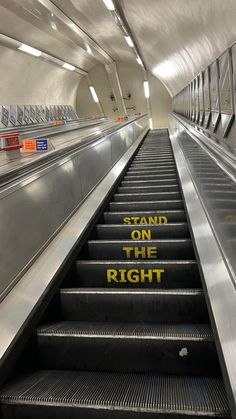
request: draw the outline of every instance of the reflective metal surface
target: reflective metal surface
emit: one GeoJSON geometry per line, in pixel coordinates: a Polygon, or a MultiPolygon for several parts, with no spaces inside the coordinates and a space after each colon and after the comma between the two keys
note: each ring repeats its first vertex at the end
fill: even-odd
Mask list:
{"type": "Polygon", "coordinates": [[[0,209],[0,235],[1,239],[0,248],[1,255],[0,276],[0,290],[1,298],[5,295],[36,257],[64,224],[91,191],[101,180],[116,162],[134,142],[138,136],[147,126],[147,119],[145,116],[135,122],[135,120],[126,126],[79,149],[72,148],[69,153],[63,155],[59,158],[46,164],[42,164],[32,171],[1,188],[0,195],[1,204],[0,209]]]}
{"type": "MultiPolygon", "coordinates": [[[[0,344],[0,363],[3,362],[11,346],[16,338],[20,333],[30,315],[37,307],[38,303],[42,301],[43,297],[61,268],[67,257],[68,259],[72,251],[78,243],[87,227],[100,208],[117,178],[121,174],[129,160],[147,132],[147,128],[143,128],[139,137],[135,138],[134,143],[113,167],[106,176],[89,196],[79,209],[43,252],[12,290],[0,304],[0,333],[1,337],[0,344]]],[[[43,227],[40,224],[39,228],[43,227]]]]}
{"type": "Polygon", "coordinates": [[[221,143],[223,146],[232,148],[232,152],[235,152],[236,146],[235,134],[236,130],[235,117],[235,92],[236,80],[235,76],[236,72],[236,44],[229,48],[216,60],[212,63],[187,86],[173,98],[173,111],[185,117],[192,122],[197,124],[212,138],[217,142],[221,143]],[[199,103],[196,99],[200,98],[201,107],[200,118],[195,118],[199,110],[199,103]],[[199,78],[201,82],[198,82],[199,78]]]}
{"type": "Polygon", "coordinates": [[[49,151],[42,153],[34,152],[26,153],[22,153],[16,158],[11,159],[9,155],[5,152],[0,152],[0,184],[4,184],[16,176],[22,176],[27,171],[31,170],[40,164],[45,164],[46,162],[54,160],[63,155],[64,157],[73,151],[101,138],[111,133],[115,130],[132,122],[133,119],[121,123],[117,122],[112,119],[101,119],[100,122],[86,122],[82,125],[78,124],[57,128],[53,127],[49,129],[40,130],[36,133],[31,131],[20,135],[20,138],[24,139],[31,138],[47,138],[49,142],[49,151]]]}
{"type": "Polygon", "coordinates": [[[235,326],[236,310],[236,278],[235,251],[236,225],[235,206],[236,186],[214,159],[210,157],[208,153],[186,133],[183,126],[172,116],[170,122],[170,132],[179,174],[183,190],[186,205],[190,219],[194,238],[204,278],[204,285],[208,298],[208,304],[218,342],[218,350],[223,367],[223,371],[230,398],[231,407],[233,411],[233,417],[236,417],[236,330],[235,326]]]}

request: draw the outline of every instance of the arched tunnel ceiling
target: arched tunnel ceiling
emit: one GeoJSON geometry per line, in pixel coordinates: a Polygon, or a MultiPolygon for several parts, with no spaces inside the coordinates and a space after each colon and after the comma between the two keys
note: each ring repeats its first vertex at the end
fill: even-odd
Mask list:
{"type": "Polygon", "coordinates": [[[163,82],[172,96],[182,89],[186,84],[229,46],[236,41],[236,0],[119,0],[119,4],[123,11],[133,34],[138,43],[143,58],[149,70],[163,82]]]}
{"type": "MultiPolygon", "coordinates": [[[[162,81],[172,95],[176,94],[197,74],[229,46],[236,41],[236,0],[113,0],[123,11],[147,68],[162,81]]],[[[105,64],[109,57],[118,62],[137,64],[132,50],[126,43],[112,16],[106,8],[102,0],[0,0],[0,32],[13,37],[61,58],[88,71],[100,62],[105,64]],[[95,48],[82,36],[76,31],[73,22],[86,32],[104,51],[104,55],[95,48]],[[72,19],[68,25],[64,22],[63,15],[72,19]],[[57,12],[52,10],[53,6],[57,12]]]]}

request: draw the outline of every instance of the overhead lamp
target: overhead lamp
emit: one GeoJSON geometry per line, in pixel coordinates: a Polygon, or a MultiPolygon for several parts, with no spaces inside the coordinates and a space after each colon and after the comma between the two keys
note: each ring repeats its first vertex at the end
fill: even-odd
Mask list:
{"type": "Polygon", "coordinates": [[[139,65],[140,64],[142,67],[143,65],[143,63],[140,57],[137,57],[136,59],[139,65]]]}
{"type": "Polygon", "coordinates": [[[73,71],[75,70],[75,66],[72,65],[67,63],[64,63],[62,67],[68,70],[73,71]]]}
{"type": "Polygon", "coordinates": [[[144,90],[145,98],[149,98],[150,96],[149,86],[149,82],[147,81],[148,80],[144,81],[144,90]]]}
{"type": "Polygon", "coordinates": [[[93,86],[89,86],[90,91],[92,95],[94,102],[97,103],[99,102],[99,100],[94,87],[93,86]]]}
{"type": "Polygon", "coordinates": [[[127,43],[131,48],[134,47],[133,41],[132,40],[130,36],[126,36],[124,37],[127,43]]]}
{"type": "Polygon", "coordinates": [[[104,3],[106,7],[109,11],[114,11],[115,9],[115,7],[112,0],[103,0],[104,3]]]}
{"type": "Polygon", "coordinates": [[[51,20],[50,25],[53,30],[57,30],[57,25],[52,21],[51,20]]]}
{"type": "Polygon", "coordinates": [[[38,57],[42,55],[42,52],[41,51],[30,46],[26,44],[22,43],[21,43],[20,47],[18,49],[31,55],[36,56],[38,57]]]}
{"type": "Polygon", "coordinates": [[[152,118],[149,118],[149,125],[150,129],[153,129],[153,122],[152,118]]]}

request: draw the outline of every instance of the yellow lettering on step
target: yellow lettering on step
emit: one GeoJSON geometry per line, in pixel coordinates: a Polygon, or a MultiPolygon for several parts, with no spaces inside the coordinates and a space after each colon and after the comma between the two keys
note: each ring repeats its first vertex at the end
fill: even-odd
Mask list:
{"type": "Polygon", "coordinates": [[[162,224],[167,224],[168,222],[168,218],[165,216],[160,216],[159,219],[159,223],[162,224]]]}
{"type": "Polygon", "coordinates": [[[136,241],[137,240],[151,240],[151,230],[133,230],[131,233],[131,239],[136,241]]]}
{"type": "Polygon", "coordinates": [[[149,259],[153,259],[157,258],[157,248],[155,247],[149,247],[145,248],[147,249],[147,258],[149,259]]]}
{"type": "Polygon", "coordinates": [[[123,251],[126,253],[126,257],[127,259],[131,258],[131,251],[134,249],[131,247],[123,247],[123,251]]]}
{"type": "Polygon", "coordinates": [[[135,269],[131,269],[133,270],[128,270],[127,273],[127,280],[132,283],[138,283],[139,281],[139,270],[135,269]]]}
{"type": "Polygon", "coordinates": [[[135,284],[140,282],[143,283],[147,282],[152,284],[155,280],[158,283],[160,283],[162,279],[162,276],[166,270],[162,269],[117,269],[119,270],[113,269],[108,269],[107,272],[107,282],[126,283],[126,282],[135,283],[135,284]]]}
{"type": "Polygon", "coordinates": [[[124,218],[123,219],[123,223],[126,224],[131,224],[131,222],[130,217],[126,217],[124,218]]]}
{"type": "Polygon", "coordinates": [[[107,282],[113,282],[111,281],[118,282],[119,282],[117,278],[117,274],[118,274],[117,270],[113,269],[107,269],[107,282]]]}

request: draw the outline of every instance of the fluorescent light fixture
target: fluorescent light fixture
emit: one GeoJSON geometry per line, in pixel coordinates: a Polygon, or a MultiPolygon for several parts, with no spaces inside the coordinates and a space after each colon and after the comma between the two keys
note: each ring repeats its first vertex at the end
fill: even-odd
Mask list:
{"type": "Polygon", "coordinates": [[[130,47],[134,47],[133,41],[132,40],[130,36],[126,36],[124,37],[127,43],[130,47]]]}
{"type": "Polygon", "coordinates": [[[51,20],[50,25],[53,30],[57,30],[57,25],[52,21],[51,20]]]}
{"type": "Polygon", "coordinates": [[[41,51],[34,48],[23,43],[22,43],[20,47],[18,49],[29,54],[34,55],[32,56],[36,56],[38,57],[42,55],[42,52],[41,51]]]}
{"type": "Polygon", "coordinates": [[[137,57],[136,59],[139,65],[140,64],[142,67],[143,63],[140,57],[137,57]]]}
{"type": "Polygon", "coordinates": [[[112,0],[103,0],[104,3],[106,7],[109,11],[114,11],[115,9],[115,7],[112,0]]]}
{"type": "Polygon", "coordinates": [[[149,86],[149,82],[148,81],[144,81],[144,90],[145,98],[149,98],[150,96],[149,86]]]}
{"type": "Polygon", "coordinates": [[[98,103],[99,101],[99,100],[96,93],[95,88],[93,86],[89,86],[90,91],[92,95],[94,102],[98,103]]]}
{"type": "Polygon", "coordinates": [[[150,129],[153,129],[153,122],[152,118],[149,118],[149,125],[150,129]]]}
{"type": "Polygon", "coordinates": [[[72,65],[67,63],[64,63],[62,67],[71,71],[74,71],[75,69],[76,68],[72,65]]]}
{"type": "Polygon", "coordinates": [[[87,43],[86,46],[86,50],[88,54],[93,55],[92,51],[89,45],[87,43]]]}

